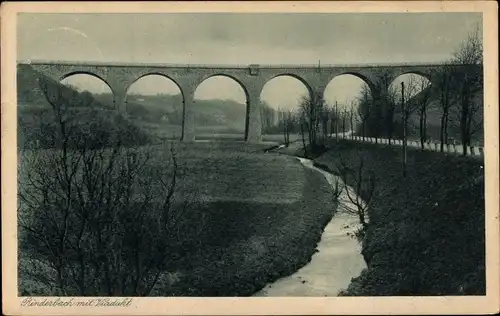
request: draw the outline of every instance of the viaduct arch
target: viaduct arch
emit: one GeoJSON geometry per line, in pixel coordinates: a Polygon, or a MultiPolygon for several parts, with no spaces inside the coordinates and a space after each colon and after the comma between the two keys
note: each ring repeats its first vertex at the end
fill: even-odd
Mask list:
{"type": "MultiPolygon", "coordinates": [[[[373,99],[378,100],[382,94],[386,92],[391,82],[403,74],[414,73],[425,77],[434,85],[435,76],[433,72],[442,68],[443,64],[388,64],[366,65],[327,65],[323,66],[289,65],[249,65],[243,66],[207,65],[144,64],[93,63],[49,61],[27,61],[19,64],[29,64],[36,70],[58,81],[75,74],[86,74],[94,76],[105,82],[113,92],[115,108],[126,117],[126,95],[130,86],[139,79],[148,75],[160,75],[172,80],[179,88],[183,97],[183,109],[182,141],[194,141],[195,136],[193,104],[195,90],[204,80],[216,76],[224,76],[235,80],[243,89],[247,98],[247,110],[245,140],[249,142],[257,142],[261,141],[260,100],[260,94],[265,84],[274,78],[282,76],[291,76],[301,81],[308,89],[311,95],[322,97],[327,86],[332,79],[338,76],[346,74],[354,75],[367,83],[371,90],[373,99]]],[[[466,65],[467,71],[482,72],[482,65],[466,65]]]]}
{"type": "Polygon", "coordinates": [[[245,96],[246,117],[245,118],[245,129],[244,134],[245,140],[247,139],[248,131],[248,111],[250,107],[249,101],[249,97],[250,97],[246,87],[238,78],[238,77],[228,74],[222,73],[213,73],[215,74],[210,74],[202,78],[201,80],[196,86],[193,93],[193,103],[195,102],[194,99],[194,94],[200,86],[208,80],[212,78],[218,77],[222,77],[227,78],[231,80],[237,84],[242,90],[245,96]]]}

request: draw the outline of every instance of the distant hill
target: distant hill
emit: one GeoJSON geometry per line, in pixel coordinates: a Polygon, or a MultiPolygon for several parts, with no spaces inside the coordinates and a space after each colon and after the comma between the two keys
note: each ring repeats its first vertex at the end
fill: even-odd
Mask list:
{"type": "MultiPolygon", "coordinates": [[[[129,95],[127,98],[127,112],[131,117],[153,123],[164,123],[176,125],[181,125],[183,112],[182,99],[180,95],[164,95],[129,95]]],[[[246,111],[246,106],[231,100],[195,100],[194,106],[195,118],[195,123],[197,127],[215,126],[224,127],[228,129],[244,131],[245,127],[246,111]]],[[[97,98],[109,98],[109,96],[100,96],[97,98]]]]}
{"type": "Polygon", "coordinates": [[[109,102],[101,102],[88,92],[77,92],[74,88],[58,83],[32,68],[30,65],[22,64],[17,66],[17,93],[18,105],[19,107],[36,105],[39,106],[48,106],[50,105],[46,99],[40,87],[38,79],[43,78],[56,85],[67,99],[72,101],[72,106],[79,107],[90,107],[106,109],[112,109],[113,105],[113,101],[109,102]]]}
{"type": "Polygon", "coordinates": [[[20,65],[17,69],[17,89],[18,105],[17,109],[18,123],[18,148],[51,148],[55,146],[55,136],[58,130],[53,109],[40,88],[39,82],[40,78],[47,83],[51,91],[60,92],[66,102],[64,110],[68,120],[68,125],[71,129],[70,138],[75,141],[85,135],[88,140],[99,146],[106,146],[112,140],[120,137],[124,145],[132,146],[151,142],[154,138],[138,126],[125,119],[107,105],[101,103],[88,92],[79,92],[51,79],[36,71],[28,65],[20,65]]]}

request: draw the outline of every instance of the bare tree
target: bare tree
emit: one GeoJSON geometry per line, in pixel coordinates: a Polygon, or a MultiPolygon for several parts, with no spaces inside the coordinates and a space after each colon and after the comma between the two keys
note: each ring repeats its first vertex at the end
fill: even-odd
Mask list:
{"type": "Polygon", "coordinates": [[[387,92],[385,96],[385,107],[386,105],[385,121],[387,129],[387,135],[389,140],[389,144],[392,144],[392,140],[394,135],[394,121],[395,111],[398,103],[397,96],[397,90],[395,86],[389,86],[387,92]]]}
{"type": "Polygon", "coordinates": [[[346,127],[346,121],[348,117],[348,112],[346,108],[344,108],[341,113],[342,125],[342,139],[345,139],[346,127]]]}
{"type": "Polygon", "coordinates": [[[335,106],[330,106],[329,109],[329,113],[330,131],[330,135],[332,136],[335,131],[336,126],[337,122],[337,119],[335,110],[335,106]]]}
{"type": "Polygon", "coordinates": [[[268,132],[270,128],[271,128],[275,125],[276,115],[276,111],[270,107],[270,106],[265,103],[262,103],[260,107],[260,111],[262,128],[263,131],[268,132]]]}
{"type": "Polygon", "coordinates": [[[404,98],[405,102],[404,107],[402,110],[403,120],[403,126],[408,132],[408,122],[410,121],[411,117],[415,112],[417,108],[417,103],[414,97],[420,92],[418,88],[419,79],[418,75],[410,74],[407,81],[404,85],[404,98]]]}
{"type": "Polygon", "coordinates": [[[330,114],[330,110],[328,106],[327,105],[323,105],[321,109],[320,116],[322,131],[323,141],[324,139],[325,142],[329,135],[328,132],[329,123],[331,115],[330,114]]]}
{"type": "Polygon", "coordinates": [[[334,123],[335,137],[336,141],[338,141],[339,125],[340,120],[340,116],[338,108],[338,102],[336,101],[334,106],[333,109],[333,115],[335,120],[334,123]]]}
{"type": "Polygon", "coordinates": [[[373,173],[368,171],[364,163],[364,159],[362,154],[358,154],[359,161],[355,167],[353,168],[346,162],[344,157],[340,157],[335,171],[340,175],[344,185],[344,191],[352,205],[353,206],[344,205],[344,209],[348,212],[357,216],[364,232],[369,227],[368,216],[368,210],[371,204],[376,185],[376,178],[373,173]],[[350,189],[354,189],[354,192],[350,189]]]}
{"type": "Polygon", "coordinates": [[[467,155],[467,149],[471,144],[472,135],[482,128],[482,115],[477,115],[481,108],[482,104],[473,100],[474,93],[482,89],[482,76],[481,71],[477,72],[475,65],[482,65],[483,51],[482,35],[478,26],[474,31],[470,33],[466,40],[462,42],[458,49],[454,54],[452,61],[456,64],[461,66],[455,77],[457,85],[458,99],[457,105],[459,108],[459,116],[461,140],[463,148],[463,154],[467,155]]]}
{"type": "Polygon", "coordinates": [[[292,129],[293,131],[295,121],[294,114],[291,109],[286,109],[288,110],[281,110],[278,112],[279,114],[281,124],[283,128],[284,142],[286,147],[287,146],[288,147],[290,143],[290,136],[292,129]]]}
{"type": "Polygon", "coordinates": [[[389,136],[390,141],[394,130],[394,115],[397,102],[394,102],[396,98],[395,94],[396,90],[391,84],[391,77],[392,79],[391,72],[382,70],[377,76],[376,84],[369,90],[374,92],[374,103],[372,113],[370,114],[371,118],[370,125],[370,133],[376,137],[376,142],[378,142],[378,138],[383,135],[389,136]]]}
{"type": "Polygon", "coordinates": [[[349,118],[351,134],[351,139],[354,138],[356,128],[355,125],[354,121],[356,108],[356,103],[353,101],[351,101],[349,111],[349,118]]]}
{"type": "Polygon", "coordinates": [[[444,148],[448,141],[448,128],[450,120],[450,111],[455,99],[455,72],[456,74],[455,66],[449,63],[445,63],[438,71],[435,76],[439,91],[440,91],[439,98],[439,104],[441,113],[440,122],[440,151],[443,152],[444,148]]]}
{"type": "Polygon", "coordinates": [[[320,96],[315,95],[308,97],[303,97],[300,103],[300,115],[303,120],[303,131],[307,130],[308,134],[308,139],[312,152],[316,149],[318,145],[318,130],[320,121],[320,117],[324,107],[324,101],[320,96]]]}
{"type": "Polygon", "coordinates": [[[430,103],[432,94],[432,90],[431,83],[428,79],[424,77],[420,77],[418,81],[418,85],[420,92],[418,95],[418,99],[416,100],[417,104],[417,112],[419,116],[419,129],[421,149],[424,150],[424,144],[427,140],[427,113],[430,103]]]}
{"type": "Polygon", "coordinates": [[[483,63],[483,46],[482,33],[479,24],[476,27],[460,45],[458,49],[454,52],[452,60],[456,62],[460,63],[460,65],[477,65],[483,63]]]}
{"type": "Polygon", "coordinates": [[[308,153],[306,139],[307,121],[305,116],[303,112],[301,110],[298,120],[299,120],[299,124],[301,137],[303,147],[304,157],[308,157],[308,153]]]}
{"type": "MultiPolygon", "coordinates": [[[[37,280],[56,290],[51,295],[145,296],[150,293],[164,273],[176,265],[176,254],[201,234],[203,227],[203,219],[196,223],[188,215],[191,208],[189,200],[179,201],[173,196],[178,186],[178,164],[174,148],[170,147],[171,159],[161,159],[164,163],[153,161],[154,151],[122,147],[119,139],[102,144],[91,141],[84,135],[74,135],[78,122],[66,108],[67,103],[58,89],[51,89],[47,82],[41,81],[42,90],[52,106],[58,129],[55,134],[57,147],[53,149],[24,153],[19,181],[19,204],[18,217],[21,253],[46,264],[48,269],[37,275],[37,280]]],[[[31,267],[20,268],[21,274],[31,267]]]]}
{"type": "Polygon", "coordinates": [[[361,91],[360,95],[358,98],[358,114],[361,124],[363,141],[365,140],[366,130],[366,126],[371,113],[372,108],[373,104],[368,85],[364,84],[361,91]]]}

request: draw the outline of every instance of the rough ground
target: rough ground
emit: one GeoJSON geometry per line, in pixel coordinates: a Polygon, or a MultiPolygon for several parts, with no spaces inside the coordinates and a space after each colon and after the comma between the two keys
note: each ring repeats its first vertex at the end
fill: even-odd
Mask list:
{"type": "Polygon", "coordinates": [[[363,252],[368,268],[357,278],[351,284],[344,294],[365,296],[380,295],[462,295],[466,294],[485,295],[485,218],[483,162],[479,160],[431,152],[412,150],[408,151],[408,170],[406,179],[402,176],[401,161],[401,149],[343,141],[315,160],[316,163],[334,171],[339,158],[343,157],[350,167],[358,166],[359,159],[364,158],[366,167],[378,178],[372,205],[369,214],[371,223],[363,243],[363,252]]]}

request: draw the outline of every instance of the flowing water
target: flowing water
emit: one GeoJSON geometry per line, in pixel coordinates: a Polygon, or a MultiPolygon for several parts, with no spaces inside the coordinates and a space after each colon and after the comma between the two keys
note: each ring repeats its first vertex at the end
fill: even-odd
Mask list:
{"type": "MultiPolygon", "coordinates": [[[[354,207],[344,191],[339,198],[339,205],[337,211],[325,228],[320,241],[317,246],[318,251],[312,257],[310,262],[293,274],[266,285],[263,289],[253,296],[337,296],[340,291],[347,288],[352,278],[358,276],[366,266],[365,262],[361,253],[361,246],[355,238],[348,235],[353,233],[359,226],[357,217],[345,211],[349,207],[354,207]]],[[[334,188],[336,181],[341,181],[336,176],[314,166],[312,161],[308,159],[298,158],[305,167],[313,169],[323,174],[330,185],[334,188]]]]}

